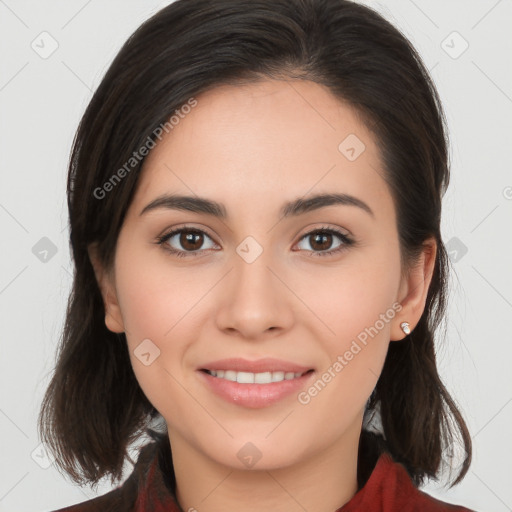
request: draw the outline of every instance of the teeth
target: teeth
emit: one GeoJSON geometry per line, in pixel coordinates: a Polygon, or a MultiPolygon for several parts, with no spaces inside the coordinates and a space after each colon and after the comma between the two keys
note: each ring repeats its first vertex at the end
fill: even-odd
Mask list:
{"type": "Polygon", "coordinates": [[[272,373],[272,382],[278,382],[284,380],[285,376],[285,372],[279,371],[272,373]]]}
{"type": "Polygon", "coordinates": [[[239,372],[231,370],[207,370],[208,373],[214,377],[221,378],[235,382],[246,384],[253,383],[262,384],[266,384],[274,382],[280,382],[284,380],[289,380],[300,377],[303,373],[285,372],[281,371],[257,373],[245,372],[239,372]]]}

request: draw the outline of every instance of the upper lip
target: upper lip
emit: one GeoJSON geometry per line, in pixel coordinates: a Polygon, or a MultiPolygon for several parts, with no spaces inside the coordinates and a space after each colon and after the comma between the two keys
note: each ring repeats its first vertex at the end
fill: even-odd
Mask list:
{"type": "Polygon", "coordinates": [[[230,370],[243,372],[258,373],[282,371],[286,372],[303,373],[313,369],[313,368],[305,366],[288,361],[272,358],[265,358],[252,361],[241,358],[230,358],[210,362],[200,367],[199,370],[230,370]]]}

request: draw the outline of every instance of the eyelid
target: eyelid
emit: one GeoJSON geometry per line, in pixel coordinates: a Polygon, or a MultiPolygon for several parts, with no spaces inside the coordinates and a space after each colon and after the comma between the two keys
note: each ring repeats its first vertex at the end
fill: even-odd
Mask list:
{"type": "Polygon", "coordinates": [[[347,229],[336,225],[332,225],[328,223],[312,223],[307,226],[299,231],[298,233],[302,233],[301,235],[297,234],[296,236],[299,236],[299,239],[301,239],[306,235],[319,231],[334,231],[339,233],[350,238],[354,238],[353,237],[352,233],[347,229]]]}
{"type": "Polygon", "coordinates": [[[155,238],[160,239],[167,237],[169,234],[174,233],[174,234],[179,231],[196,231],[205,234],[213,240],[217,237],[209,232],[208,228],[202,227],[197,227],[188,223],[183,224],[179,224],[174,226],[170,228],[166,228],[162,233],[155,238]]]}

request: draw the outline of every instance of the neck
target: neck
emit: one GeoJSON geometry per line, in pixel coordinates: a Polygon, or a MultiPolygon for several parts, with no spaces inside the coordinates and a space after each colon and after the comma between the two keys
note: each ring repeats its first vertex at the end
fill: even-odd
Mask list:
{"type": "Polygon", "coordinates": [[[275,512],[304,512],[304,510],[314,510],[320,512],[332,512],[337,510],[349,501],[357,491],[357,460],[359,436],[361,425],[357,424],[335,442],[306,460],[300,460],[288,466],[271,469],[258,469],[243,470],[220,464],[195,449],[178,433],[169,431],[169,436],[172,448],[174,469],[176,480],[176,497],[183,511],[219,512],[229,510],[243,510],[247,512],[259,512],[263,510],[271,510],[275,512]]]}

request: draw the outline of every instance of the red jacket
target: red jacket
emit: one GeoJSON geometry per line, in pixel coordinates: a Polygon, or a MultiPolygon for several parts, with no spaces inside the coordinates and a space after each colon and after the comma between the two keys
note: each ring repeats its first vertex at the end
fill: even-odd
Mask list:
{"type": "MultiPolygon", "coordinates": [[[[162,456],[155,441],[143,446],[131,476],[119,487],[103,495],[70,507],[62,508],[53,512],[183,512],[177,502],[173,491],[174,475],[161,466],[162,456]]],[[[353,497],[350,501],[340,508],[336,512],[466,512],[473,512],[469,509],[453,505],[434,499],[414,486],[403,465],[394,462],[388,454],[382,454],[379,459],[368,481],[353,497]]]]}

